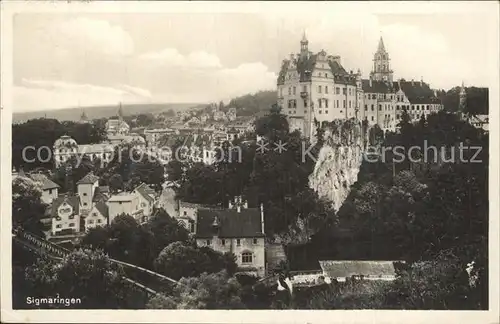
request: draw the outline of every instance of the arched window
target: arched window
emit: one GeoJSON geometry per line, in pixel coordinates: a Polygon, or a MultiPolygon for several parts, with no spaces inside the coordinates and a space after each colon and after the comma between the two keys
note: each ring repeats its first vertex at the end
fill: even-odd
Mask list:
{"type": "Polygon", "coordinates": [[[242,255],[242,263],[252,263],[253,261],[253,256],[251,252],[243,252],[242,255]]]}

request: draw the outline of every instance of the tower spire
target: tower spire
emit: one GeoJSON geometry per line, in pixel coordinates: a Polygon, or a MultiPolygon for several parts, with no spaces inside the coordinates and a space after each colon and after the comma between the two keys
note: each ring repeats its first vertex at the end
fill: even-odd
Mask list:
{"type": "Polygon", "coordinates": [[[300,43],[300,47],[301,49],[300,54],[302,58],[307,58],[309,52],[308,47],[308,41],[306,37],[306,33],[304,29],[302,39],[300,43]]]}
{"type": "Polygon", "coordinates": [[[380,36],[378,47],[378,48],[377,52],[381,53],[385,53],[386,52],[383,40],[383,38],[384,37],[380,36]]]}

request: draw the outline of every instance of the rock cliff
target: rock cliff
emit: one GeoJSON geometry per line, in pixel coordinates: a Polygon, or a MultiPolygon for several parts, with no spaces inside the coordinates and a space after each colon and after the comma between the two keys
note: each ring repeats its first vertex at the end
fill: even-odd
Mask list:
{"type": "Polygon", "coordinates": [[[309,184],[321,197],[325,197],[331,200],[335,209],[338,211],[349,193],[351,185],[356,182],[361,163],[364,146],[365,132],[361,123],[353,119],[347,120],[335,120],[324,127],[323,144],[318,156],[313,173],[309,176],[309,184]]]}

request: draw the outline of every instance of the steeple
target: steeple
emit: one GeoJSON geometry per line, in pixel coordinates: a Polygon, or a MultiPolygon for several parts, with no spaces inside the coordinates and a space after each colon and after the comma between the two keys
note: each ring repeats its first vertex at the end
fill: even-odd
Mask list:
{"type": "Polygon", "coordinates": [[[466,113],[467,103],[467,96],[466,91],[463,80],[462,83],[459,95],[459,104],[458,111],[461,117],[462,119],[466,113]]]}
{"type": "Polygon", "coordinates": [[[81,122],[87,122],[88,120],[88,118],[85,112],[86,111],[82,109],[82,113],[80,119],[81,122]]]}
{"type": "Polygon", "coordinates": [[[370,74],[373,80],[378,81],[383,81],[391,83],[393,82],[393,72],[390,66],[390,60],[388,52],[386,51],[382,36],[381,35],[379,42],[376,53],[375,52],[373,61],[374,63],[372,72],[370,74]]]}
{"type": "Polygon", "coordinates": [[[301,57],[307,57],[309,52],[308,49],[308,41],[307,39],[305,30],[304,30],[302,39],[300,43],[301,48],[300,55],[301,53],[301,57]]]}
{"type": "Polygon", "coordinates": [[[121,102],[119,103],[118,116],[119,120],[123,120],[123,113],[122,108],[122,104],[121,102]]]}
{"type": "Polygon", "coordinates": [[[380,53],[386,53],[386,52],[382,36],[380,36],[378,47],[378,48],[377,52],[380,53]]]}

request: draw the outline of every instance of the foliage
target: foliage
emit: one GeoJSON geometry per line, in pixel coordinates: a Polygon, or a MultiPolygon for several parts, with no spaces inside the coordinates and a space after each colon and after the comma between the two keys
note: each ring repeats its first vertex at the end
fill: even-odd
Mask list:
{"type": "Polygon", "coordinates": [[[21,167],[25,170],[31,170],[41,166],[48,168],[52,167],[53,162],[49,155],[55,141],[63,135],[69,135],[79,144],[85,144],[98,143],[105,139],[105,131],[103,123],[87,124],[81,124],[67,121],[61,122],[55,119],[50,119],[41,118],[37,119],[31,119],[24,123],[17,124],[13,124],[12,129],[12,165],[17,168],[21,167]],[[26,149],[26,160],[24,160],[22,155],[23,149],[27,148],[32,145],[36,150],[40,149],[40,156],[38,159],[35,151],[30,149],[26,149]],[[32,162],[27,162],[32,159],[36,159],[32,162]]]}
{"type": "Polygon", "coordinates": [[[235,256],[231,253],[222,253],[206,248],[201,248],[181,242],[174,242],[164,248],[155,261],[155,269],[159,272],[174,279],[179,279],[183,277],[194,277],[199,275],[204,272],[213,273],[225,270],[232,274],[236,269],[235,256]]]}
{"type": "MultiPolygon", "coordinates": [[[[467,99],[466,104],[466,112],[474,115],[477,114],[489,114],[489,88],[467,87],[466,88],[467,99]]],[[[450,112],[454,112],[458,111],[460,87],[455,87],[445,92],[443,91],[440,96],[445,110],[450,112]]]]}
{"type": "Polygon", "coordinates": [[[198,277],[182,278],[176,287],[172,296],[161,296],[155,297],[148,303],[148,308],[159,309],[163,308],[170,309],[240,309],[244,308],[240,295],[241,287],[235,278],[230,278],[224,270],[220,272],[211,274],[203,273],[198,277]]]}
{"type": "Polygon", "coordinates": [[[25,177],[16,177],[12,183],[12,226],[14,227],[21,226],[26,230],[43,237],[43,226],[40,220],[44,214],[47,206],[41,201],[42,191],[40,185],[29,178],[25,177]]]}
{"type": "MultiPolygon", "coordinates": [[[[91,308],[98,309],[109,309],[131,307],[139,307],[134,302],[133,294],[135,293],[130,285],[121,278],[121,270],[111,263],[106,255],[99,251],[77,250],[65,257],[60,261],[53,261],[46,259],[41,259],[32,267],[26,267],[26,278],[33,290],[33,296],[50,296],[64,298],[81,298],[81,304],[76,304],[69,306],[74,308],[87,309],[91,308]]],[[[53,304],[52,306],[57,308],[66,306],[53,304]]]]}
{"type": "Polygon", "coordinates": [[[152,234],[154,239],[155,245],[155,255],[158,255],[165,247],[174,242],[187,242],[189,239],[189,233],[185,227],[179,223],[177,219],[170,217],[166,211],[162,209],[158,209],[150,219],[148,223],[144,225],[152,234]]]}
{"type": "Polygon", "coordinates": [[[240,97],[234,98],[230,101],[227,107],[233,107],[237,109],[237,116],[252,116],[260,112],[265,111],[276,102],[277,95],[276,91],[260,91],[254,94],[248,94],[240,97]]]}
{"type": "Polygon", "coordinates": [[[108,182],[110,191],[113,193],[115,193],[119,191],[123,191],[124,189],[124,182],[122,176],[119,174],[115,174],[109,178],[108,182]]]}

